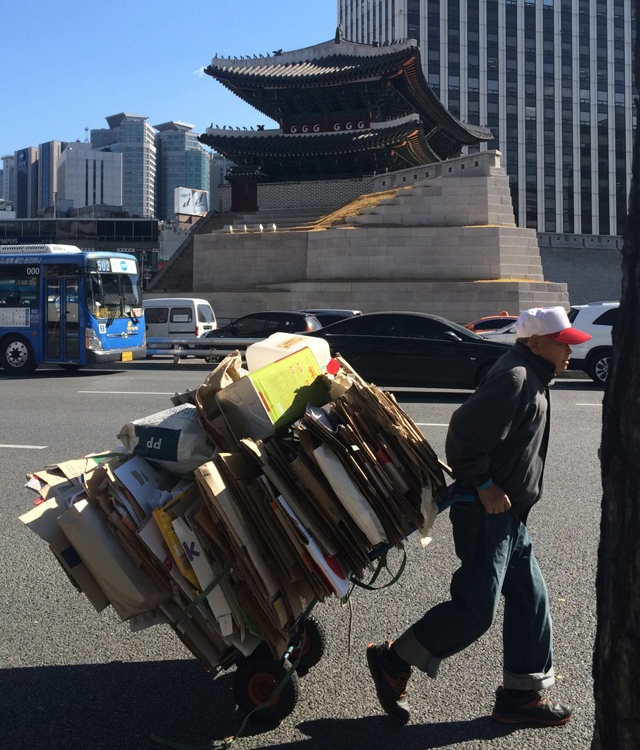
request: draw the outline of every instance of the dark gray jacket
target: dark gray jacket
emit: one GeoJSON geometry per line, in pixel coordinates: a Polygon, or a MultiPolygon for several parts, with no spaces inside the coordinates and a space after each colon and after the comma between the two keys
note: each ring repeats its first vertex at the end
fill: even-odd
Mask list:
{"type": "Polygon", "coordinates": [[[554,366],[531,352],[527,346],[517,343],[499,359],[473,394],[452,416],[446,440],[446,456],[455,478],[463,488],[477,488],[490,479],[507,493],[515,510],[525,517],[527,510],[540,499],[542,493],[543,473],[548,443],[550,419],[548,385],[554,374],[554,366]]]}

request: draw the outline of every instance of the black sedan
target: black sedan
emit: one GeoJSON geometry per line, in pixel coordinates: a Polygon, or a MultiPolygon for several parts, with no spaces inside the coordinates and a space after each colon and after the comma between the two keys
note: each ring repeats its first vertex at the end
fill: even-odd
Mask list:
{"type": "Polygon", "coordinates": [[[323,328],[310,334],[324,339],[329,343],[332,355],[340,354],[366,380],[381,386],[453,388],[474,389],[482,377],[501,355],[510,349],[509,345],[489,341],[457,324],[446,319],[424,313],[404,312],[381,312],[355,316],[323,328]]]}
{"type": "MultiPolygon", "coordinates": [[[[263,311],[245,315],[232,321],[224,326],[208,332],[201,338],[202,344],[198,344],[197,348],[202,349],[206,346],[210,351],[205,359],[211,362],[216,361],[222,357],[215,354],[216,340],[229,338],[262,340],[277,332],[308,334],[316,330],[320,329],[321,325],[315,316],[309,313],[293,311],[263,311]]],[[[234,349],[245,350],[247,345],[233,345],[234,349]]],[[[226,348],[224,341],[219,341],[219,348],[226,348]]]]}

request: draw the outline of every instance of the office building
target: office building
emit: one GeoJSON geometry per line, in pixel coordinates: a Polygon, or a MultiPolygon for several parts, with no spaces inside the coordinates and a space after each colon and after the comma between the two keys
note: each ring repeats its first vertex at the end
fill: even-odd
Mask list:
{"type": "Polygon", "coordinates": [[[90,136],[92,148],[98,150],[122,154],[122,208],[133,217],[150,218],[155,217],[156,152],[153,129],[147,122],[148,117],[128,113],[120,113],[106,118],[109,128],[91,130],[90,136]]]}
{"type": "Polygon", "coordinates": [[[122,180],[122,167],[123,157],[122,153],[94,150],[89,143],[74,142],[63,151],[59,161],[57,173],[58,205],[76,209],[88,206],[98,206],[102,205],[121,206],[123,193],[122,180]]]}
{"type": "Polygon", "coordinates": [[[338,0],[338,15],[345,39],[359,42],[384,44],[404,37],[417,40],[426,80],[445,106],[461,120],[490,127],[496,139],[478,147],[500,149],[510,180],[518,225],[535,228],[540,232],[615,235],[623,232],[631,172],[632,140],[634,127],[632,67],[634,16],[632,0],[338,0]]]}
{"type": "Polygon", "coordinates": [[[1,157],[2,163],[2,195],[5,202],[15,203],[15,154],[11,154],[1,157]]]}
{"type": "Polygon", "coordinates": [[[15,200],[14,207],[18,218],[32,218],[37,216],[38,204],[38,147],[28,147],[15,152],[15,200]]]}
{"type": "Polygon", "coordinates": [[[58,165],[61,155],[69,143],[55,140],[38,145],[38,211],[42,212],[50,207],[54,207],[56,199],[58,195],[57,176],[57,171],[58,165]]]}
{"type": "Polygon", "coordinates": [[[171,220],[175,218],[174,203],[175,189],[179,187],[208,191],[210,176],[210,157],[198,141],[198,134],[193,132],[193,125],[172,121],[154,126],[157,131],[155,138],[157,167],[156,176],[156,217],[162,220],[171,220]]]}

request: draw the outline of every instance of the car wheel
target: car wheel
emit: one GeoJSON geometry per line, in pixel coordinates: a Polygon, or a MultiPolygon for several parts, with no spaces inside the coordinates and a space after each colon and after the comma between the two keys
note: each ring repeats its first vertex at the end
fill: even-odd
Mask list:
{"type": "Polygon", "coordinates": [[[32,373],[36,368],[35,358],[31,346],[27,340],[21,336],[17,335],[11,335],[6,338],[2,345],[0,353],[0,363],[7,374],[24,375],[32,373]]]}
{"type": "Polygon", "coordinates": [[[587,367],[587,373],[592,380],[597,384],[603,386],[606,384],[608,378],[611,354],[611,350],[601,350],[594,355],[588,360],[587,367]]]}

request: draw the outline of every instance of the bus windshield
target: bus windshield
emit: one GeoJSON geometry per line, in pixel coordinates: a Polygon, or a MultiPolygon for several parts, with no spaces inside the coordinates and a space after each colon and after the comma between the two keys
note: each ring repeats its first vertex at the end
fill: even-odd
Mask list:
{"type": "Polygon", "coordinates": [[[87,278],[86,290],[88,311],[96,318],[106,318],[111,321],[119,317],[131,317],[136,323],[138,317],[141,313],[141,301],[137,275],[132,274],[100,272],[89,268],[86,272],[87,278]]]}

